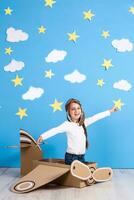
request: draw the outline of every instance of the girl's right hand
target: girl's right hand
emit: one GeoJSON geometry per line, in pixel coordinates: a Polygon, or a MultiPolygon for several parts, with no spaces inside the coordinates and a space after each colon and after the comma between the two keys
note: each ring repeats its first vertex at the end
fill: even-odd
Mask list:
{"type": "Polygon", "coordinates": [[[38,146],[40,143],[42,143],[43,139],[42,136],[40,136],[37,141],[38,146]]]}

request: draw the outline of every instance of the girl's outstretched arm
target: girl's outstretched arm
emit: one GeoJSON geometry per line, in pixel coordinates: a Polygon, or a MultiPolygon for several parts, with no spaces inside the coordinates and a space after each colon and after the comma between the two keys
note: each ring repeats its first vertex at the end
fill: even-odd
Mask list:
{"type": "Polygon", "coordinates": [[[66,132],[67,130],[67,126],[65,121],[64,123],[63,123],[60,125],[45,132],[41,134],[37,140],[37,144],[43,143],[42,142],[42,141],[51,137],[59,133],[66,132]]]}
{"type": "Polygon", "coordinates": [[[118,110],[114,105],[112,108],[106,111],[96,114],[91,117],[85,119],[85,126],[88,126],[97,121],[106,117],[110,116],[111,114],[112,113],[118,111],[118,110]]]}

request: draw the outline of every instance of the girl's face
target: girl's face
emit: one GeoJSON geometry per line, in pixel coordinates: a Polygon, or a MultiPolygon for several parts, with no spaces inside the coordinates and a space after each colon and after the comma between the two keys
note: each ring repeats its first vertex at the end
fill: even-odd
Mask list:
{"type": "Polygon", "coordinates": [[[78,122],[78,121],[80,117],[82,112],[81,109],[80,105],[76,103],[71,103],[69,107],[69,111],[68,111],[72,121],[74,122],[78,122]]]}

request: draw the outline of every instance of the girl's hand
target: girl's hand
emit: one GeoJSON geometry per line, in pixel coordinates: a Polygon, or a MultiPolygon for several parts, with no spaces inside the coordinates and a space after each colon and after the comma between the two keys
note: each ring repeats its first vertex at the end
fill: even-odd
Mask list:
{"type": "Polygon", "coordinates": [[[40,136],[37,141],[38,146],[40,143],[42,143],[43,139],[42,136],[40,136]]]}
{"type": "Polygon", "coordinates": [[[111,113],[118,111],[118,108],[115,106],[114,106],[109,110],[110,112],[111,113]]]}

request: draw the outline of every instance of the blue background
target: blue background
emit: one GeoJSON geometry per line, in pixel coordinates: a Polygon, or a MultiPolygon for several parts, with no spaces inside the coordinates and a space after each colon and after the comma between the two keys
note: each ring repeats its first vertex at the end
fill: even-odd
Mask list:
{"type": "MultiPolygon", "coordinates": [[[[134,121],[133,117],[134,109],[133,103],[134,99],[133,89],[127,92],[113,88],[113,84],[123,78],[133,85],[134,81],[133,75],[134,51],[121,53],[111,46],[111,41],[115,39],[128,38],[133,44],[134,40],[134,16],[128,11],[130,7],[134,5],[133,0],[115,0],[111,1],[103,0],[57,0],[52,8],[46,7],[43,0],[34,1],[34,0],[23,1],[19,0],[15,1],[9,0],[0,1],[1,12],[0,10],[0,19],[1,23],[0,28],[0,116],[0,166],[18,167],[20,164],[20,153],[19,149],[1,148],[8,145],[14,145],[19,144],[19,129],[22,128],[26,130],[36,139],[45,131],[62,123],[66,118],[66,114],[64,110],[64,105],[67,100],[72,97],[80,100],[85,111],[87,117],[91,116],[99,112],[109,109],[113,106],[113,100],[121,99],[125,104],[120,111],[107,118],[97,122],[88,128],[88,134],[90,142],[90,147],[86,154],[86,160],[91,161],[96,161],[99,166],[110,166],[114,168],[134,168],[134,158],[133,154],[134,150],[134,129],[133,127],[134,121]],[[28,40],[22,42],[14,43],[6,41],[6,31],[10,26],[16,29],[20,29],[29,34],[28,40]],[[45,57],[54,49],[64,50],[68,53],[63,61],[55,63],[49,63],[45,62],[45,57]],[[22,99],[22,95],[27,91],[30,86],[43,88],[45,92],[41,97],[32,101],[22,99]],[[81,83],[71,83],[64,80],[64,75],[71,73],[76,69],[86,75],[87,79],[81,83]],[[12,58],[26,63],[22,71],[12,72],[4,72],[4,66],[10,63],[12,58]],[[63,103],[62,107],[62,111],[53,112],[51,105],[55,99],[63,103]],[[15,87],[11,81],[17,74],[24,78],[22,86],[15,87]],[[95,15],[91,21],[83,20],[83,11],[91,10],[95,15]],[[69,41],[67,33],[73,32],[75,30],[80,37],[75,43],[69,41]],[[102,66],[104,59],[112,59],[113,67],[108,70],[104,70],[102,66]],[[21,120],[17,114],[19,107],[26,108],[28,116],[21,120]],[[50,68],[56,75],[51,79],[44,78],[44,72],[50,68]],[[104,78],[105,85],[101,88],[96,85],[97,79],[104,78]],[[42,34],[38,34],[38,28],[42,25],[46,26],[46,33],[42,34]],[[101,36],[103,30],[108,30],[111,36],[105,39],[101,36]],[[10,46],[13,50],[12,55],[6,55],[4,49],[10,46]],[[5,15],[4,11],[8,6],[13,10],[12,15],[5,15]]],[[[64,133],[48,139],[46,144],[42,146],[45,158],[64,158],[64,154],[66,150],[66,137],[64,133]]]]}

